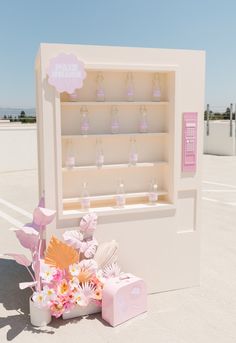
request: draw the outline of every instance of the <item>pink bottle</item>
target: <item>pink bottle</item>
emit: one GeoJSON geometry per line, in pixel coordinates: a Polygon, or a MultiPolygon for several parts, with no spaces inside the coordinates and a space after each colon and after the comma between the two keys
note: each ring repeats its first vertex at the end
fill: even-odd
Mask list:
{"type": "Polygon", "coordinates": [[[147,311],[147,291],[146,286],[143,280],[131,274],[124,274],[119,277],[113,278],[107,281],[104,286],[103,290],[102,305],[102,318],[112,326],[116,326],[142,313],[147,311]]]}

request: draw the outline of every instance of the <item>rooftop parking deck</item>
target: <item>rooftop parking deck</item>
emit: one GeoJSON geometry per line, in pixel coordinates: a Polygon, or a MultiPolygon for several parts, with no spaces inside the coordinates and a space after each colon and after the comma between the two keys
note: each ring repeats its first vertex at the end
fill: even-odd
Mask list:
{"type": "MultiPolygon", "coordinates": [[[[141,343],[145,342],[152,343],[236,343],[236,327],[235,323],[236,313],[236,190],[236,157],[224,157],[205,155],[203,164],[202,203],[201,286],[192,288],[150,295],[148,299],[149,303],[149,312],[114,329],[106,325],[97,315],[86,318],[66,321],[54,320],[47,328],[39,329],[32,327],[29,320],[28,299],[30,292],[19,290],[18,283],[27,279],[27,272],[13,261],[0,258],[0,343],[11,341],[23,343],[45,342],[56,343],[67,341],[71,343],[78,342],[111,343],[130,342],[141,343]]],[[[14,233],[8,230],[30,220],[32,211],[38,199],[37,170],[24,171],[4,173],[0,173],[0,223],[1,233],[0,253],[23,251],[15,238],[14,233]]]]}

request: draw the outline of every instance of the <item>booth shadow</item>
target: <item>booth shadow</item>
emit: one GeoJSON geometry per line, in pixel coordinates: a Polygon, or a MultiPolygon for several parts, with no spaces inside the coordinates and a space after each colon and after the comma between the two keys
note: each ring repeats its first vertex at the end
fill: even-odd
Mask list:
{"type": "Polygon", "coordinates": [[[38,328],[31,325],[29,313],[29,298],[32,293],[31,289],[19,290],[19,283],[22,282],[31,281],[30,277],[26,269],[12,260],[4,259],[0,258],[0,305],[2,305],[5,310],[5,316],[1,316],[4,310],[1,310],[0,323],[0,330],[5,327],[10,327],[6,335],[7,341],[11,341],[23,331],[29,331],[34,334],[45,333],[43,334],[53,335],[59,327],[66,325],[69,323],[77,323],[81,320],[78,318],[71,320],[54,319],[46,328],[38,328]],[[15,310],[19,314],[9,314],[7,313],[15,310]]]}

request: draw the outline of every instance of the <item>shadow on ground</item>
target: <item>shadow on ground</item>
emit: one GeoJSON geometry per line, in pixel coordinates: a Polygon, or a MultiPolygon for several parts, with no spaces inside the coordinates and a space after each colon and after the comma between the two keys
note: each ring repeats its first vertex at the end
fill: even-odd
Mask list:
{"type": "Polygon", "coordinates": [[[0,329],[6,327],[10,327],[6,336],[7,341],[11,341],[23,331],[30,331],[34,334],[45,333],[43,334],[53,335],[59,327],[66,325],[69,323],[79,323],[80,317],[72,320],[65,320],[59,319],[53,320],[46,328],[37,328],[31,325],[29,314],[29,298],[32,293],[30,289],[22,290],[19,289],[19,283],[22,282],[31,280],[26,269],[12,260],[0,259],[0,306],[2,306],[0,320],[0,329]],[[14,314],[10,313],[14,312],[14,314]]]}

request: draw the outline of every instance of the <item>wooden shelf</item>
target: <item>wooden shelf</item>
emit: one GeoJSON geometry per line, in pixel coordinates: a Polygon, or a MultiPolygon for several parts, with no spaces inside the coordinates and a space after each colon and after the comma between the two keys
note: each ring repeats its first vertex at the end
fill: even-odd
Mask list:
{"type": "Polygon", "coordinates": [[[80,134],[76,135],[61,135],[62,139],[82,138],[95,137],[108,137],[106,138],[115,137],[124,137],[131,136],[150,137],[158,137],[167,136],[168,134],[168,132],[162,132],[150,133],[152,132],[146,133],[142,133],[136,132],[138,133],[123,133],[113,134],[109,133],[99,134],[93,134],[84,135],[80,134]]]}
{"type": "Polygon", "coordinates": [[[88,170],[101,170],[106,169],[104,170],[111,169],[116,169],[135,168],[140,168],[153,167],[165,165],[168,165],[168,162],[164,161],[158,161],[156,162],[139,162],[134,166],[127,163],[113,164],[106,164],[101,167],[100,168],[95,165],[79,166],[75,166],[71,168],[66,167],[62,167],[63,172],[72,172],[88,170]]]}
{"type": "Polygon", "coordinates": [[[93,207],[88,211],[83,210],[74,208],[69,209],[64,209],[62,214],[63,218],[72,219],[80,217],[89,212],[94,212],[100,215],[126,214],[127,213],[139,213],[149,211],[153,212],[160,211],[171,211],[175,210],[175,206],[172,204],[168,202],[163,201],[159,201],[155,204],[150,204],[146,202],[142,203],[130,204],[128,204],[123,207],[110,206],[102,207],[93,207]]]}
{"type": "MultiPolygon", "coordinates": [[[[91,196],[90,197],[91,202],[96,201],[104,200],[108,200],[115,199],[116,194],[107,194],[109,195],[105,195],[91,196]]],[[[125,194],[126,200],[128,199],[135,198],[139,198],[148,197],[148,192],[138,192],[136,193],[127,193],[125,194]]],[[[80,198],[78,197],[75,197],[71,198],[63,198],[63,204],[71,204],[78,203],[80,202],[80,198]]],[[[156,193],[158,193],[158,196],[162,196],[167,195],[167,191],[163,190],[160,190],[156,193]]]]}
{"type": "Polygon", "coordinates": [[[61,106],[106,106],[113,106],[111,105],[122,106],[143,105],[150,106],[148,105],[155,106],[160,106],[167,105],[170,103],[167,101],[162,101],[158,102],[150,101],[108,101],[101,102],[97,101],[72,101],[70,102],[61,102],[61,106]]]}

